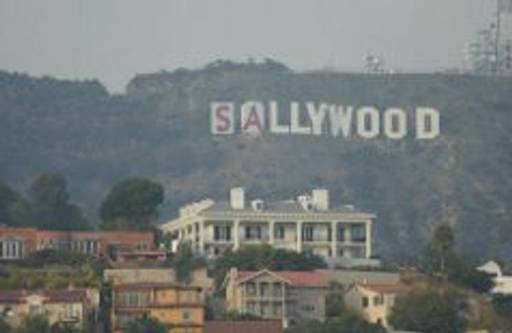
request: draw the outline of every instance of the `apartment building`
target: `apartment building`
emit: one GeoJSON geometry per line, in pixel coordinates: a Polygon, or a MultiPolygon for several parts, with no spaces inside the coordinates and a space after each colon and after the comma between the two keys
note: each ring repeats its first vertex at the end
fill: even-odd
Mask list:
{"type": "Polygon", "coordinates": [[[82,328],[88,320],[93,321],[99,305],[99,291],[92,289],[67,289],[65,290],[56,290],[52,291],[46,290],[38,291],[16,290],[4,290],[0,291],[0,312],[5,320],[13,327],[18,326],[24,317],[30,315],[37,315],[41,314],[47,316],[51,325],[60,324],[71,326],[77,328],[82,328]]]}
{"type": "Polygon", "coordinates": [[[387,328],[390,328],[388,319],[391,314],[396,298],[402,294],[406,293],[409,289],[404,285],[399,283],[395,284],[370,284],[356,283],[347,291],[344,297],[344,301],[346,306],[359,313],[368,321],[373,323],[377,323],[387,328]]]}
{"type": "Polygon", "coordinates": [[[154,240],[154,236],[152,232],[99,231],[59,231],[39,230],[35,228],[13,228],[0,226],[0,260],[12,260],[21,259],[37,251],[48,249],[54,249],[66,251],[71,251],[95,256],[104,255],[108,255],[115,258],[119,252],[134,252],[149,251],[155,249],[154,240]]]}
{"type": "Polygon", "coordinates": [[[113,294],[111,314],[111,322],[114,333],[119,333],[124,332],[127,325],[130,321],[140,316],[145,315],[155,318],[169,327],[169,332],[176,333],[202,333],[204,324],[204,301],[201,295],[201,288],[184,286],[170,283],[130,283],[126,284],[120,284],[113,287],[113,294]]]}
{"type": "Polygon", "coordinates": [[[305,320],[325,320],[325,306],[329,285],[325,276],[317,272],[279,271],[262,270],[258,271],[239,271],[235,268],[231,268],[225,279],[223,286],[226,291],[226,306],[229,311],[236,311],[240,313],[251,314],[266,319],[279,319],[286,326],[295,322],[305,320]]]}
{"type": "Polygon", "coordinates": [[[162,225],[162,231],[171,234],[176,242],[187,241],[191,243],[196,253],[212,258],[229,249],[236,250],[243,246],[259,244],[268,244],[276,248],[312,253],[324,257],[330,264],[345,266],[365,266],[378,265],[378,261],[372,259],[372,225],[376,215],[358,211],[351,205],[330,207],[329,192],[325,189],[314,189],[310,195],[303,195],[293,200],[277,201],[265,201],[261,199],[247,200],[244,188],[232,188],[230,194],[230,200],[225,202],[215,202],[209,199],[183,207],[178,218],[162,225]]]}

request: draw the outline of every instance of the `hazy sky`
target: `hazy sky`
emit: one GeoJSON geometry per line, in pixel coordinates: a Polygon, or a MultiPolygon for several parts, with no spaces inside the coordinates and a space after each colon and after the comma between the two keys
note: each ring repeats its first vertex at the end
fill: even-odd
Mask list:
{"type": "Polygon", "coordinates": [[[126,83],[136,74],[180,67],[199,67],[218,58],[227,58],[235,60],[268,57],[281,61],[297,70],[318,69],[328,66],[351,70],[362,68],[364,53],[371,52],[384,56],[388,66],[405,70],[424,70],[460,66],[463,59],[462,49],[477,30],[486,26],[491,19],[496,0],[219,0],[79,0],[0,0],[0,69],[25,72],[36,75],[48,74],[62,78],[98,78],[112,91],[123,91],[126,83]]]}

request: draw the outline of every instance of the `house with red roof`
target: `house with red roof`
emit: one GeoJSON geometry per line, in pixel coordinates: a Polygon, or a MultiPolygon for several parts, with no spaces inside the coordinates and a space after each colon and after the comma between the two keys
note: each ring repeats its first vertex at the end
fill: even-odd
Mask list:
{"type": "Polygon", "coordinates": [[[231,268],[225,279],[223,286],[226,292],[226,306],[228,311],[234,311],[244,314],[250,314],[265,319],[282,320],[284,326],[303,320],[324,320],[326,308],[325,304],[329,286],[329,282],[323,274],[313,271],[309,272],[293,271],[272,271],[265,269],[258,271],[240,271],[235,268],[231,268]]]}
{"type": "Polygon", "coordinates": [[[344,296],[344,301],[346,306],[361,314],[367,321],[374,323],[378,323],[389,329],[388,319],[391,314],[397,297],[408,292],[409,288],[401,283],[381,284],[356,283],[349,288],[344,296]]]}

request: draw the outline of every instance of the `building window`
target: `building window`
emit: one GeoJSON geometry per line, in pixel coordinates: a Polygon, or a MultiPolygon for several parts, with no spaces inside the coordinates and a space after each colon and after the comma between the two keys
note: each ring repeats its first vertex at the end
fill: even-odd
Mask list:
{"type": "Polygon", "coordinates": [[[261,283],[260,284],[260,296],[264,297],[269,296],[269,284],[267,282],[263,282],[261,283]]]}
{"type": "Polygon", "coordinates": [[[122,292],[117,295],[116,302],[117,306],[124,307],[147,307],[150,303],[150,292],[122,292]]]}
{"type": "Polygon", "coordinates": [[[354,242],[366,242],[366,229],[365,225],[352,225],[350,229],[351,237],[351,241],[354,242]]]}
{"type": "Polygon", "coordinates": [[[275,239],[279,239],[281,240],[285,239],[285,226],[283,225],[277,225],[275,228],[275,239]]]}
{"type": "Polygon", "coordinates": [[[313,241],[314,237],[314,228],[315,227],[306,225],[306,226],[303,227],[302,234],[302,240],[305,241],[313,241]]]}
{"type": "Polygon", "coordinates": [[[261,240],[262,238],[262,227],[259,225],[255,225],[257,226],[245,226],[245,239],[248,240],[261,240]]]}
{"type": "Polygon", "coordinates": [[[192,319],[192,315],[191,311],[187,310],[185,310],[184,312],[183,310],[182,317],[183,321],[191,321],[192,319]]]}
{"type": "Polygon", "coordinates": [[[255,283],[250,282],[246,284],[246,292],[248,296],[256,296],[256,287],[255,283]]]}
{"type": "Polygon", "coordinates": [[[315,305],[311,304],[303,304],[302,306],[302,310],[306,312],[315,312],[316,309],[315,305]]]}
{"type": "Polygon", "coordinates": [[[276,297],[282,297],[283,295],[282,283],[276,282],[273,285],[273,296],[276,297]]]}
{"type": "Polygon", "coordinates": [[[340,242],[344,242],[345,240],[345,230],[344,226],[338,226],[337,229],[337,241],[340,242]]]}
{"type": "Polygon", "coordinates": [[[374,306],[376,306],[383,305],[384,303],[384,298],[382,294],[379,295],[375,296],[374,297],[374,306]]]}
{"type": "Polygon", "coordinates": [[[368,297],[363,297],[362,300],[362,306],[363,308],[367,308],[369,305],[369,301],[368,297]]]}
{"type": "Polygon", "coordinates": [[[219,226],[214,226],[214,240],[217,241],[230,241],[231,239],[231,227],[229,226],[223,225],[219,226]]]}

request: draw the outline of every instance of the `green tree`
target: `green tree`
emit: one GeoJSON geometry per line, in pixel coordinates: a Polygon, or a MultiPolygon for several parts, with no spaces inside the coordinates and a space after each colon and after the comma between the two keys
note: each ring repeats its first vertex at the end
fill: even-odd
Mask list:
{"type": "Polygon", "coordinates": [[[173,265],[176,273],[176,277],[178,281],[188,283],[190,278],[190,276],[194,263],[194,255],[191,247],[189,242],[180,242],[178,246],[177,252],[175,256],[172,261],[173,261],[173,265]]]}
{"type": "Polygon", "coordinates": [[[350,311],[348,311],[339,317],[326,320],[325,322],[315,321],[311,321],[303,323],[299,323],[285,330],[285,333],[359,333],[385,333],[386,331],[383,327],[377,324],[373,324],[366,321],[356,314],[350,311]]]}
{"type": "Polygon", "coordinates": [[[440,263],[439,271],[444,277],[446,273],[446,263],[447,259],[452,253],[455,242],[454,234],[452,227],[447,224],[439,224],[434,230],[431,242],[431,246],[434,251],[439,255],[440,263]]]}
{"type": "Polygon", "coordinates": [[[164,201],[164,190],[161,185],[146,179],[138,178],[132,178],[123,181],[115,185],[110,191],[104,200],[100,208],[100,216],[103,222],[101,226],[104,229],[115,229],[148,230],[151,228],[151,223],[157,216],[157,207],[164,201]]]}
{"type": "Polygon", "coordinates": [[[497,295],[493,297],[492,302],[493,306],[495,310],[499,315],[504,317],[507,318],[512,318],[512,296],[504,295],[497,295]]]}
{"type": "Polygon", "coordinates": [[[13,190],[7,185],[0,181],[0,224],[3,224],[11,226],[23,226],[28,224],[30,220],[30,207],[27,201],[23,197],[13,190]]]}
{"type": "Polygon", "coordinates": [[[32,214],[34,217],[34,225],[43,229],[58,230],[86,230],[90,228],[89,224],[84,217],[81,209],[76,205],[69,203],[69,194],[67,188],[67,182],[64,176],[60,174],[43,174],[34,180],[29,189],[29,197],[31,201],[32,214]]]}
{"type": "Polygon", "coordinates": [[[146,315],[137,318],[128,323],[126,333],[167,333],[168,329],[165,325],[157,320],[146,315]]]}
{"type": "Polygon", "coordinates": [[[467,260],[453,255],[447,263],[447,272],[448,280],[452,282],[480,293],[486,293],[494,287],[494,282],[492,276],[488,273],[477,270],[476,265],[467,260]]]}
{"type": "Polygon", "coordinates": [[[17,333],[52,333],[50,325],[47,317],[43,315],[33,315],[31,316],[27,316],[23,318],[16,332],[17,333]]]}
{"type": "Polygon", "coordinates": [[[9,333],[11,332],[11,328],[9,324],[1,317],[0,318],[0,332],[5,333],[9,333]]]}
{"type": "Polygon", "coordinates": [[[444,294],[437,292],[427,291],[412,293],[398,298],[391,315],[389,319],[390,324],[396,329],[402,330],[415,331],[426,333],[460,333],[465,331],[466,321],[459,314],[459,306],[461,302],[458,296],[451,294],[444,294]]]}

